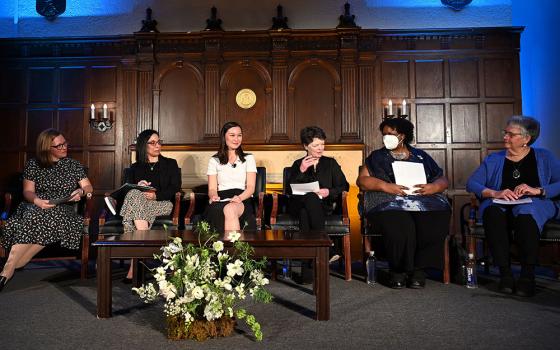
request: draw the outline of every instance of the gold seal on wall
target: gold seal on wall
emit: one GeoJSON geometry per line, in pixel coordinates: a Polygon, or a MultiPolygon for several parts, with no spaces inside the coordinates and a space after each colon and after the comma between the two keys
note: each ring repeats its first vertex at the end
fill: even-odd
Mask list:
{"type": "Polygon", "coordinates": [[[244,109],[248,109],[254,106],[256,102],[256,95],[254,91],[250,89],[246,88],[245,89],[241,89],[236,95],[236,102],[238,106],[244,109]]]}

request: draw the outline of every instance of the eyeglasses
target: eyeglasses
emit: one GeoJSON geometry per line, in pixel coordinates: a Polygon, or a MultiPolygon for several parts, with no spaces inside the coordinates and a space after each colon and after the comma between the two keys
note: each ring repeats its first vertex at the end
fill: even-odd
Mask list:
{"type": "Polygon", "coordinates": [[[68,147],[68,143],[66,142],[56,145],[50,147],[55,148],[58,150],[61,150],[68,147]]]}
{"type": "Polygon", "coordinates": [[[159,146],[163,145],[163,140],[159,139],[161,140],[155,141],[150,141],[146,143],[150,145],[152,146],[161,145],[159,146]]]}
{"type": "Polygon", "coordinates": [[[513,136],[525,135],[525,133],[518,133],[510,132],[506,130],[502,130],[502,134],[504,137],[507,136],[510,138],[515,137],[513,136]]]}

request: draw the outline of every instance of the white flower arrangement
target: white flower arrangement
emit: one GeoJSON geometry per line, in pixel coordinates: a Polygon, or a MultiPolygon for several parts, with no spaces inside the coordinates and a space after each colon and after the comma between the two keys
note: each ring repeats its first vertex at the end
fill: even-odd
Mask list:
{"type": "Polygon", "coordinates": [[[186,328],[196,319],[216,320],[224,316],[232,318],[243,319],[251,329],[256,339],[260,341],[263,335],[258,322],[244,309],[236,305],[250,295],[254,300],[267,303],[271,301],[272,296],[264,287],[269,283],[262,270],[266,265],[266,259],[256,261],[252,259],[253,250],[248,243],[239,241],[240,232],[229,234],[228,240],[233,243],[233,249],[226,250],[223,242],[217,240],[217,234],[211,232],[207,222],[199,222],[195,230],[199,235],[199,243],[184,246],[181,238],[177,237],[161,248],[162,255],[154,255],[155,259],[161,261],[162,265],[152,270],[157,285],[149,283],[133,290],[147,303],[156,301],[160,295],[165,300],[164,313],[169,317],[182,317],[186,328]]]}

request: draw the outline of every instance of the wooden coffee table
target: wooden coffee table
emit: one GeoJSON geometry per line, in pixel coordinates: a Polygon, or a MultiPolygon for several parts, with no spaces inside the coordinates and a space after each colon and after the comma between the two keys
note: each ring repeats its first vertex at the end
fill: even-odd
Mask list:
{"type": "MultiPolygon", "coordinates": [[[[243,232],[240,239],[250,244],[255,249],[255,257],[266,257],[270,259],[312,259],[314,266],[314,289],[316,296],[316,320],[330,320],[329,267],[328,258],[330,242],[327,233],[313,232],[305,233],[277,230],[264,230],[266,231],[243,232]]],[[[159,253],[161,248],[170,237],[181,237],[185,243],[198,243],[198,236],[189,230],[164,231],[160,230],[148,230],[131,232],[115,236],[109,236],[92,244],[98,248],[97,267],[97,318],[107,318],[112,316],[112,277],[111,259],[152,258],[154,253],[159,253]]],[[[230,243],[224,241],[226,248],[231,247],[230,243]]],[[[223,236],[218,239],[223,241],[223,236]]]]}

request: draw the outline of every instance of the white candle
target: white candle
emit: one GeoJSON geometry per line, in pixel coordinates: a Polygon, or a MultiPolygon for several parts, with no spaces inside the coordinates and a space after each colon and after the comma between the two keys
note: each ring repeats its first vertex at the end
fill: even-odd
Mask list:
{"type": "Polygon", "coordinates": [[[103,119],[108,119],[107,112],[107,104],[103,104],[103,119]]]}
{"type": "Polygon", "coordinates": [[[389,115],[393,115],[392,108],[392,101],[390,98],[388,106],[388,113],[389,115]]]}
{"type": "Polygon", "coordinates": [[[90,117],[93,121],[95,118],[95,108],[94,104],[91,104],[91,113],[90,117]]]}
{"type": "Polygon", "coordinates": [[[406,101],[407,100],[403,99],[402,104],[402,113],[403,115],[407,115],[406,110],[406,101]]]}

